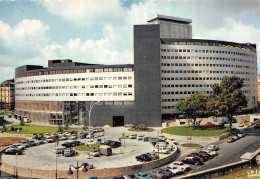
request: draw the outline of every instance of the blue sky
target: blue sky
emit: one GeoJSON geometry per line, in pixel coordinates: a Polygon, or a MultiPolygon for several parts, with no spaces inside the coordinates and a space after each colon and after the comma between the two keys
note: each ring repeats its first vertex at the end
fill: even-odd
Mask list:
{"type": "Polygon", "coordinates": [[[54,0],[50,1],[44,0],[0,0],[0,82],[14,77],[14,71],[16,67],[29,64],[47,66],[47,61],[51,59],[71,59],[78,62],[108,64],[118,64],[133,63],[133,24],[145,24],[147,19],[157,14],[161,14],[192,19],[193,33],[193,38],[220,40],[230,41],[242,43],[255,43],[258,45],[257,49],[259,55],[260,47],[260,0],[149,0],[54,0]]]}

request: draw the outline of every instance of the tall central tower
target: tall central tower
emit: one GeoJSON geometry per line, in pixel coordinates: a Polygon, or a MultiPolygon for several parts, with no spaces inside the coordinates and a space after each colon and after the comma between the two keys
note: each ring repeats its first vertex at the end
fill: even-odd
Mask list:
{"type": "Polygon", "coordinates": [[[151,126],[161,126],[162,115],[161,96],[161,77],[160,46],[162,38],[180,39],[188,39],[192,38],[192,28],[190,24],[193,21],[186,19],[180,18],[161,15],[156,16],[147,21],[149,24],[141,25],[134,25],[134,53],[135,75],[135,119],[135,124],[145,124],[151,126]]]}

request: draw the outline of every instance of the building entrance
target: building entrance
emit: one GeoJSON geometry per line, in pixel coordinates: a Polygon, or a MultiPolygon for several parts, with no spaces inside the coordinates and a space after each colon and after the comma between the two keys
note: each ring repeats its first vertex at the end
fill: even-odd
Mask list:
{"type": "Polygon", "coordinates": [[[124,126],[124,116],[113,116],[113,127],[122,126],[124,126]]]}

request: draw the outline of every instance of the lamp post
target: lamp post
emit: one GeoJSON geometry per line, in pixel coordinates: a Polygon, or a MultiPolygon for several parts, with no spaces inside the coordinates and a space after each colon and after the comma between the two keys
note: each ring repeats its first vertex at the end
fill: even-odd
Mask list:
{"type": "Polygon", "coordinates": [[[91,113],[91,112],[93,108],[96,104],[100,102],[100,101],[95,102],[93,101],[92,101],[89,107],[89,109],[85,104],[81,103],[80,104],[84,106],[88,112],[89,120],[89,130],[91,126],[91,119],[90,121],[91,113]]]}
{"type": "Polygon", "coordinates": [[[77,166],[71,165],[70,164],[69,169],[67,173],[67,174],[71,174],[69,175],[73,174],[73,170],[72,172],[71,167],[72,167],[77,170],[77,179],[78,179],[78,173],[79,169],[83,167],[82,171],[85,172],[89,171],[88,170],[87,167],[88,163],[82,163],[79,167],[78,162],[77,160],[77,166]]]}
{"type": "Polygon", "coordinates": [[[158,165],[157,163],[158,166],[157,166],[159,170],[159,138],[158,133],[159,133],[159,129],[157,129],[157,145],[158,159],[158,165]]]}

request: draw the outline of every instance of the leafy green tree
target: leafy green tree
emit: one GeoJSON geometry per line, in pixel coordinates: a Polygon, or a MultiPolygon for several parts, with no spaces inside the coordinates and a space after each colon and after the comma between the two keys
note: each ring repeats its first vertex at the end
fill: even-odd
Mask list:
{"type": "Polygon", "coordinates": [[[243,79],[236,76],[232,76],[230,77],[224,76],[226,77],[223,77],[220,84],[215,84],[212,86],[213,92],[219,104],[215,107],[221,114],[226,116],[228,118],[230,126],[230,132],[232,128],[232,122],[233,116],[243,108],[247,108],[247,101],[245,96],[242,92],[241,89],[243,86],[243,79]]]}
{"type": "Polygon", "coordinates": [[[208,96],[209,95],[196,93],[188,96],[184,98],[182,98],[176,103],[175,108],[180,111],[184,113],[187,119],[188,124],[192,123],[193,128],[194,130],[196,125],[200,125],[200,123],[202,119],[198,122],[197,123],[197,118],[208,109],[206,104],[208,99],[208,96]]]}

